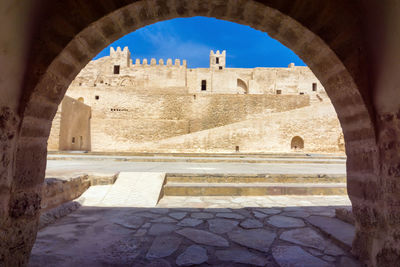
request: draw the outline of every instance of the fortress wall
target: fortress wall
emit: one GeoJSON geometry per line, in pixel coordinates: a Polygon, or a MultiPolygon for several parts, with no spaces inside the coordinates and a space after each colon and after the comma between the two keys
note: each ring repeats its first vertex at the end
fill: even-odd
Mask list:
{"type": "Polygon", "coordinates": [[[295,151],[291,147],[291,141],[293,137],[300,136],[304,141],[304,148],[301,152],[332,153],[343,153],[342,133],[341,128],[336,115],[331,104],[329,102],[318,104],[314,106],[301,108],[279,113],[272,113],[264,116],[260,116],[256,119],[251,119],[211,129],[185,135],[162,140],[157,142],[150,142],[135,146],[129,148],[133,150],[153,152],[234,152],[238,145],[241,152],[291,152],[295,151]]]}
{"type": "Polygon", "coordinates": [[[281,90],[281,94],[299,94],[300,92],[308,94],[312,94],[312,84],[317,83],[317,92],[325,91],[322,85],[308,67],[292,67],[290,68],[256,68],[252,69],[236,68],[217,69],[213,70],[208,69],[188,69],[187,74],[187,79],[188,89],[190,93],[201,92],[201,80],[207,80],[207,88],[206,93],[235,94],[244,94],[243,90],[237,87],[237,80],[240,79],[247,85],[247,94],[276,94],[276,90],[281,90]]]}
{"type": "MultiPolygon", "coordinates": [[[[293,125],[303,129],[303,125],[293,122],[284,124],[291,119],[283,117],[281,125],[280,119],[272,119],[269,114],[297,110],[289,116],[295,117],[299,109],[325,101],[330,103],[321,84],[307,67],[297,67],[291,64],[288,68],[225,68],[225,53],[210,53],[210,68],[187,69],[185,61],[173,60],[137,59],[132,62],[129,50],[117,48],[110,51],[110,55],[90,62],[79,74],[70,86],[67,92],[68,96],[82,101],[92,109],[91,129],[86,108],[75,110],[71,108],[73,101],[68,97],[64,100],[61,112],[56,116],[49,141],[49,149],[83,149],[80,144],[71,144],[71,137],[89,139],[92,145],[83,148],[95,151],[130,151],[134,149],[144,150],[153,148],[138,147],[143,143],[154,143],[163,140],[183,140],[178,136],[187,136],[183,139],[197,149],[226,150],[230,152],[234,143],[249,151],[260,149],[271,149],[278,151],[286,151],[287,147],[285,143],[288,137],[281,134],[293,135],[296,129],[293,125]],[[273,126],[263,124],[260,118],[270,120],[273,126]],[[213,135],[223,128],[222,138],[213,135]],[[212,138],[200,134],[200,140],[195,136],[206,131],[212,138]],[[206,80],[206,91],[201,88],[202,80],[206,80]],[[263,140],[264,147],[258,145],[257,140],[263,140]],[[313,91],[313,83],[317,83],[317,91],[313,91]],[[267,126],[274,132],[264,132],[267,126]],[[264,133],[269,138],[265,141],[264,133]],[[281,130],[285,133],[275,132],[281,130]]],[[[323,150],[334,150],[331,144],[327,148],[319,147],[323,150]]],[[[311,125],[325,128],[312,121],[311,125]]],[[[332,114],[336,119],[336,112],[332,109],[332,114]]],[[[298,119],[304,123],[309,119],[298,119]]],[[[301,132],[304,137],[310,133],[301,132]]],[[[322,140],[321,146],[328,144],[322,140]]],[[[323,119],[319,124],[326,125],[323,119]]],[[[311,118],[306,114],[301,114],[307,118],[311,118]]]]}
{"type": "Polygon", "coordinates": [[[140,142],[154,141],[230,124],[273,112],[279,112],[309,105],[309,96],[285,95],[236,95],[230,94],[226,95],[218,94],[152,94],[139,93],[128,88],[96,87],[70,87],[67,94],[75,99],[83,98],[84,103],[92,107],[91,131],[92,151],[130,151],[126,148],[140,142]],[[99,99],[95,100],[97,95],[99,99]]]}

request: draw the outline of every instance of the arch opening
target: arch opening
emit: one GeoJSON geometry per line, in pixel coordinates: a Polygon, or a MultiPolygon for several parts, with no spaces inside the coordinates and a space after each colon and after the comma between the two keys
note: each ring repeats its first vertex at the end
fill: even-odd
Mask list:
{"type": "Polygon", "coordinates": [[[291,139],[291,149],[295,151],[299,151],[304,149],[304,141],[300,136],[296,136],[291,139]]]}

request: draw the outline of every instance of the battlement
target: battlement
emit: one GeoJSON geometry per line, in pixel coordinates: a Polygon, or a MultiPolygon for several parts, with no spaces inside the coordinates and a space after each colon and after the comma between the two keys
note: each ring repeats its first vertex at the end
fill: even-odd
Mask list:
{"type": "Polygon", "coordinates": [[[182,65],[180,59],[175,59],[174,64],[173,63],[172,59],[167,59],[166,64],[163,59],[159,59],[157,65],[157,61],[155,58],[151,58],[150,63],[149,65],[148,59],[142,59],[142,61],[138,58],[137,58],[134,65],[135,67],[144,66],[155,66],[180,67],[182,66],[185,67],[187,66],[187,62],[186,60],[182,60],[182,65]]]}
{"type": "Polygon", "coordinates": [[[130,58],[130,52],[128,47],[126,45],[122,50],[119,46],[115,49],[114,47],[110,47],[110,57],[114,57],[113,58],[123,55],[128,55],[130,58]]]}
{"type": "Polygon", "coordinates": [[[221,53],[218,49],[215,53],[212,49],[210,52],[210,56],[226,56],[226,50],[223,50],[221,53]]]}

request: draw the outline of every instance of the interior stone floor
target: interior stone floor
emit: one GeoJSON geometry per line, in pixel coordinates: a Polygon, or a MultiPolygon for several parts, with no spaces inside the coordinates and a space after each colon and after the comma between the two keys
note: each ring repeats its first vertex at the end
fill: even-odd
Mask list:
{"type": "MultiPolygon", "coordinates": [[[[107,186],[93,186],[90,194],[83,195],[78,201],[82,203],[82,207],[39,231],[36,242],[31,255],[30,266],[213,266],[360,266],[342,243],[334,242],[313,225],[320,223],[324,224],[334,220],[335,208],[351,205],[347,196],[293,196],[247,197],[163,197],[155,208],[115,207],[91,206],[91,198],[99,197],[107,186]]],[[[349,234],[339,229],[343,239],[350,238],[349,234]]]]}

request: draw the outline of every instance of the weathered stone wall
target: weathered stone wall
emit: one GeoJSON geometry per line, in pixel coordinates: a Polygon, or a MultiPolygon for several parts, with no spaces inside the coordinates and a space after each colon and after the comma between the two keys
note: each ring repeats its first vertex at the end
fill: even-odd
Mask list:
{"type": "MultiPolygon", "coordinates": [[[[297,109],[321,102],[331,105],[321,84],[307,67],[296,67],[291,63],[288,68],[257,68],[253,69],[235,68],[226,68],[226,52],[210,52],[210,68],[187,69],[186,62],[168,60],[164,63],[161,59],[158,64],[154,58],[150,61],[137,59],[133,65],[130,52],[126,46],[123,50],[111,48],[110,55],[91,62],[84,68],[71,84],[67,92],[70,97],[80,100],[92,108],[91,132],[87,135],[91,143],[84,150],[103,151],[154,151],[154,146],[144,147],[140,143],[157,142],[166,139],[185,135],[185,139],[193,133],[223,126],[240,127],[237,122],[254,120],[253,124],[261,118],[270,120],[263,115],[297,109]],[[205,88],[200,88],[203,80],[207,81],[205,88]]],[[[203,138],[207,143],[197,145],[187,151],[199,150],[206,153],[208,147],[212,152],[231,151],[234,143],[253,144],[254,137],[263,144],[246,145],[242,148],[247,152],[276,151],[285,152],[290,151],[290,147],[286,146],[286,139],[275,139],[277,145],[259,138],[255,127],[247,127],[249,134],[241,135],[242,141],[234,140],[228,136],[214,148],[208,144],[212,141],[203,138]]],[[[76,118],[78,126],[70,120],[60,131],[59,121],[60,111],[56,114],[49,140],[49,150],[57,150],[80,149],[79,140],[75,140],[75,145],[71,143],[72,134],[65,135],[63,129],[67,128],[71,131],[86,124],[86,117],[77,119],[76,114],[67,115],[67,104],[71,102],[64,99],[61,114],[61,122],[66,122],[66,118],[76,118]],[[61,141],[57,149],[57,132],[61,141]]],[[[325,148],[318,152],[338,152],[344,150],[332,145],[327,145],[330,149],[325,148]]],[[[334,109],[330,109],[332,118],[336,120],[335,124],[337,134],[341,131],[334,109]]],[[[338,143],[336,134],[333,140],[317,140],[325,143],[338,143]]],[[[183,152],[184,146],[177,146],[173,150],[183,152]]],[[[282,127],[274,127],[274,131],[287,131],[282,127]]],[[[315,146],[308,146],[308,151],[317,151],[315,146]]],[[[306,122],[316,127],[315,122],[310,119],[306,122]]],[[[279,120],[273,119],[274,123],[279,124],[279,120]]],[[[81,134],[75,134],[78,139],[81,134]]]]}
{"type": "Polygon", "coordinates": [[[342,135],[342,131],[333,108],[330,103],[321,103],[315,105],[283,112],[260,115],[255,118],[249,119],[219,127],[190,134],[170,138],[154,142],[148,142],[129,147],[134,151],[159,152],[235,152],[238,146],[240,152],[287,152],[291,151],[314,152],[344,152],[344,148],[341,139],[342,135]],[[291,141],[296,135],[304,140],[304,149],[292,149],[291,145],[291,141]]]}
{"type": "Polygon", "coordinates": [[[91,150],[91,108],[80,101],[67,96],[65,96],[58,109],[52,124],[50,135],[48,142],[48,150],[91,150]]]}
{"type": "Polygon", "coordinates": [[[75,100],[69,97],[65,97],[62,102],[60,126],[60,137],[59,150],[91,150],[91,135],[90,128],[91,112],[91,108],[77,100],[75,100]]]}
{"type": "Polygon", "coordinates": [[[43,185],[41,205],[41,212],[44,212],[48,210],[56,207],[64,203],[75,199],[88,189],[91,184],[89,177],[86,173],[85,175],[81,175],[67,179],[47,178],[43,185]]]}
{"type": "MultiPolygon", "coordinates": [[[[91,88],[77,90],[69,93],[69,95],[78,98],[83,97],[86,103],[92,107],[92,117],[90,127],[91,151],[131,151],[132,146],[142,142],[155,141],[222,126],[258,117],[273,112],[280,112],[308,106],[310,102],[309,96],[305,95],[234,95],[210,94],[202,95],[182,94],[158,94],[146,95],[126,90],[112,90],[102,87],[96,87],[95,89],[91,88]]],[[[64,139],[60,136],[63,143],[71,143],[71,135],[64,139]]],[[[49,143],[56,143],[52,134],[49,139],[49,143]]],[[[53,129],[57,127],[58,122],[54,121],[53,129]]],[[[48,147],[50,151],[53,147],[48,147]]]]}

